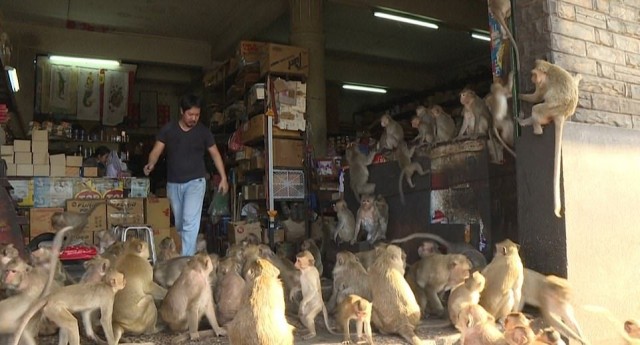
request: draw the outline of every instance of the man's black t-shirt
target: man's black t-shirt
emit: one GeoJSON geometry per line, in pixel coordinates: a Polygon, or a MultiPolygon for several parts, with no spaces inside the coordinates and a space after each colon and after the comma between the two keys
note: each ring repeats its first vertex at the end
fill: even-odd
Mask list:
{"type": "Polygon", "coordinates": [[[180,126],[177,121],[171,121],[162,127],[157,135],[156,139],[165,144],[165,149],[167,153],[167,176],[168,182],[175,183],[184,183],[194,179],[205,177],[207,173],[205,166],[205,160],[204,156],[208,149],[215,144],[213,135],[203,124],[199,123],[189,131],[184,131],[180,126]]]}

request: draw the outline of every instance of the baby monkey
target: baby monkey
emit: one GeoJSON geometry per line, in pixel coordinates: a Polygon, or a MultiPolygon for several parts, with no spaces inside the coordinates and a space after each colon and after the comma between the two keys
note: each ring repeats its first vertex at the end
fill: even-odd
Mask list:
{"type": "Polygon", "coordinates": [[[346,297],[338,306],[337,318],[338,324],[343,329],[344,335],[343,345],[351,343],[351,338],[349,324],[351,319],[356,321],[356,330],[358,342],[366,341],[367,344],[374,344],[372,336],[371,321],[372,303],[365,299],[357,295],[351,294],[346,297]],[[364,331],[367,339],[363,338],[363,331],[364,331]]]}

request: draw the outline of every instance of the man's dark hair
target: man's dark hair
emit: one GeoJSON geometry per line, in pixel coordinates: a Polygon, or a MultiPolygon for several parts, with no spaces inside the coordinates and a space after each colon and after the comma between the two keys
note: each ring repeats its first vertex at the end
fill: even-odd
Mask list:
{"type": "Polygon", "coordinates": [[[183,112],[188,110],[194,107],[198,108],[202,108],[202,100],[199,96],[192,94],[188,94],[190,95],[184,95],[180,100],[180,108],[183,112]]]}
{"type": "Polygon", "coordinates": [[[97,147],[94,153],[94,157],[99,157],[105,154],[109,154],[111,151],[108,147],[104,146],[101,146],[97,147]]]}

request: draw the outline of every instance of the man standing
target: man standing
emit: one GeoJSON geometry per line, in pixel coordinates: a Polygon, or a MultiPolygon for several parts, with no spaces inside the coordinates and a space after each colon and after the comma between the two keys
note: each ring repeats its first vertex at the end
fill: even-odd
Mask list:
{"type": "Polygon", "coordinates": [[[204,160],[205,151],[209,153],[221,178],[218,190],[226,195],[229,188],[223,160],[215,143],[213,135],[210,130],[198,121],[201,110],[201,99],[194,95],[188,95],[181,98],[180,103],[180,118],[177,122],[171,121],[161,128],[157,135],[155,144],[149,155],[148,164],[144,166],[144,172],[148,177],[166,146],[167,152],[167,192],[175,220],[175,226],[181,237],[183,256],[195,255],[197,238],[199,231],[203,200],[206,188],[206,179],[207,173],[204,160]]]}

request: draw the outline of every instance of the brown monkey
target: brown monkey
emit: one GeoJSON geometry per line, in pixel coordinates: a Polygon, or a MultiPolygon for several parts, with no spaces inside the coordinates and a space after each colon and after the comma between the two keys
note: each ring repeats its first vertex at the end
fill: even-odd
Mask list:
{"type": "Polygon", "coordinates": [[[360,201],[360,194],[373,194],[375,190],[375,184],[368,182],[369,176],[369,171],[367,167],[369,165],[373,162],[376,152],[372,150],[368,156],[363,154],[359,149],[356,143],[349,143],[346,149],[345,156],[349,166],[350,187],[354,195],[356,200],[360,201]]]}
{"type": "Polygon", "coordinates": [[[463,304],[478,304],[479,302],[481,292],[484,288],[485,280],[481,273],[476,271],[465,280],[465,282],[452,289],[448,299],[448,311],[449,317],[453,325],[457,324],[459,314],[463,304]]]}
{"type": "Polygon", "coordinates": [[[105,252],[100,255],[101,257],[106,259],[110,261],[112,267],[114,265],[117,259],[120,255],[124,253],[125,246],[125,242],[118,241],[107,248],[106,248],[105,252]]]}
{"type": "Polygon", "coordinates": [[[485,104],[479,96],[471,89],[465,88],[460,92],[460,103],[464,106],[463,113],[463,117],[464,119],[457,138],[461,138],[464,136],[469,136],[475,139],[480,135],[487,135],[490,127],[491,116],[485,104]]]}
{"type": "Polygon", "coordinates": [[[113,267],[124,274],[127,283],[124,289],[117,292],[114,300],[113,317],[114,336],[117,344],[125,331],[135,334],[148,334],[156,331],[157,309],[153,299],[162,300],[166,294],[166,290],[153,282],[153,269],[148,260],[149,254],[148,243],[135,238],[126,241],[124,252],[116,261],[113,267]]]}
{"type": "Polygon", "coordinates": [[[421,245],[418,248],[418,254],[419,258],[423,258],[427,256],[429,256],[433,254],[443,254],[440,250],[438,244],[434,241],[429,240],[427,241],[423,241],[421,245]]]}
{"type": "Polygon", "coordinates": [[[346,251],[342,251],[336,254],[336,263],[333,269],[333,287],[332,294],[327,305],[329,310],[334,310],[336,304],[340,304],[347,296],[352,294],[360,296],[365,299],[371,300],[371,293],[367,271],[362,265],[354,253],[346,251]]]}
{"type": "Polygon", "coordinates": [[[432,116],[435,121],[436,137],[436,142],[443,142],[452,140],[456,134],[456,127],[455,123],[453,119],[449,114],[445,112],[441,106],[437,105],[434,105],[427,109],[428,115],[432,116]]]}
{"type": "Polygon", "coordinates": [[[320,277],[323,273],[323,267],[321,254],[320,250],[316,244],[315,240],[311,239],[305,239],[301,245],[301,251],[309,251],[313,255],[316,269],[318,270],[320,277]]]}
{"type": "Polygon", "coordinates": [[[488,6],[489,10],[492,15],[496,20],[500,26],[501,31],[502,35],[502,39],[509,39],[512,45],[515,52],[515,69],[519,71],[519,65],[520,59],[517,45],[515,40],[506,22],[507,18],[511,17],[511,0],[488,0],[488,6]]]}
{"type": "Polygon", "coordinates": [[[356,320],[356,331],[358,342],[365,340],[363,336],[363,330],[366,337],[366,342],[372,345],[374,344],[372,335],[371,322],[372,304],[367,300],[357,295],[350,294],[338,305],[337,318],[337,323],[344,333],[344,337],[343,344],[347,344],[351,343],[350,327],[349,326],[350,320],[356,320]]]}
{"type": "Polygon", "coordinates": [[[530,320],[527,319],[525,315],[519,312],[515,312],[507,315],[504,322],[504,336],[508,345],[523,345],[532,344],[535,342],[536,336],[530,326],[530,320]]]}
{"type": "Polygon", "coordinates": [[[430,116],[426,115],[426,107],[421,106],[416,109],[416,115],[413,116],[411,120],[411,126],[419,131],[416,136],[413,140],[413,142],[417,142],[421,144],[431,144],[435,143],[436,131],[435,125],[433,120],[430,116]]]}
{"type": "Polygon", "coordinates": [[[162,302],[159,312],[162,320],[168,324],[170,329],[175,332],[182,332],[188,330],[190,340],[197,340],[201,337],[198,328],[199,323],[203,315],[205,315],[210,325],[217,336],[226,335],[226,331],[218,325],[210,282],[210,274],[214,269],[211,259],[207,254],[199,253],[194,256],[188,261],[187,265],[178,278],[168,291],[162,302]]]}
{"type": "Polygon", "coordinates": [[[104,253],[106,249],[115,243],[119,240],[114,231],[103,229],[105,230],[96,231],[95,234],[98,240],[98,253],[100,254],[104,253]]]}
{"type": "Polygon", "coordinates": [[[112,318],[113,302],[116,292],[122,290],[126,284],[123,273],[112,271],[105,276],[104,280],[100,282],[75,284],[63,287],[47,296],[36,301],[22,317],[21,322],[14,335],[13,345],[17,345],[28,323],[38,311],[42,310],[43,315],[60,327],[60,344],[80,345],[80,340],[77,321],[72,313],[81,312],[88,338],[98,343],[98,341],[92,329],[89,316],[93,310],[100,310],[100,322],[109,345],[114,345],[118,343],[115,339],[112,327],[112,318]]]}
{"type": "Polygon", "coordinates": [[[89,218],[96,208],[105,202],[96,202],[85,212],[72,212],[74,211],[58,212],[54,213],[51,217],[51,227],[59,233],[63,228],[70,227],[72,228],[70,232],[65,232],[64,235],[66,236],[64,244],[68,244],[71,239],[81,232],[88,223],[89,218]]]}
{"type": "MultiPolygon", "coordinates": [[[[381,228],[386,224],[386,220],[383,219],[377,207],[377,202],[373,195],[369,194],[362,194],[360,201],[360,206],[357,212],[354,238],[350,244],[354,244],[357,240],[361,227],[367,234],[367,240],[369,243],[373,243],[378,240],[384,239],[386,236],[386,228],[381,228]]],[[[387,202],[382,199],[385,205],[387,202]]]]}
{"type": "Polygon", "coordinates": [[[168,236],[163,238],[159,244],[156,264],[160,263],[173,258],[179,257],[181,255],[177,251],[175,242],[172,237],[168,236]]]}
{"type": "Polygon", "coordinates": [[[237,345],[253,345],[257,344],[268,345],[293,345],[294,341],[293,334],[293,327],[286,321],[285,312],[284,293],[281,281],[278,279],[279,271],[275,266],[265,259],[257,259],[249,264],[245,278],[247,282],[246,295],[242,306],[234,318],[227,326],[230,343],[237,345]]]}
{"type": "Polygon", "coordinates": [[[357,241],[356,235],[356,223],[354,215],[348,207],[345,200],[339,200],[335,202],[333,207],[336,212],[337,216],[337,222],[336,226],[332,229],[332,237],[336,243],[344,242],[348,242],[352,244],[357,241]]]}
{"type": "Polygon", "coordinates": [[[420,309],[414,296],[407,282],[403,276],[405,263],[402,258],[403,254],[402,249],[394,245],[389,246],[377,248],[378,254],[373,264],[369,270],[369,283],[371,288],[373,305],[372,322],[381,332],[398,334],[412,344],[422,344],[421,340],[415,333],[415,327],[420,321],[420,309]]]}
{"type": "Polygon", "coordinates": [[[322,297],[322,291],[320,279],[318,272],[314,265],[314,259],[312,254],[308,251],[304,251],[297,254],[295,266],[301,273],[300,279],[302,295],[303,298],[299,306],[298,316],[305,327],[308,329],[309,333],[303,336],[304,339],[310,339],[316,337],[315,323],[315,319],[318,314],[322,312],[326,328],[332,334],[336,334],[329,325],[328,317],[328,313],[322,297]]]}
{"type": "Polygon", "coordinates": [[[226,258],[221,260],[218,266],[218,283],[215,290],[215,301],[217,301],[217,313],[219,324],[224,325],[231,321],[235,316],[241,306],[245,287],[245,281],[240,275],[241,266],[231,258],[226,258]]]}
{"type": "Polygon", "coordinates": [[[464,304],[461,309],[456,326],[461,332],[460,345],[507,345],[503,333],[497,328],[494,317],[486,311],[482,306],[475,304],[464,304]]]}
{"type": "Polygon", "coordinates": [[[551,327],[546,328],[542,329],[537,333],[536,338],[534,345],[567,345],[562,339],[558,331],[551,327]]]}
{"type": "Polygon", "coordinates": [[[429,173],[430,169],[423,170],[422,166],[417,162],[412,162],[411,159],[415,151],[416,147],[408,148],[406,142],[403,140],[398,143],[397,149],[394,151],[396,160],[397,160],[401,170],[398,181],[400,198],[403,205],[405,202],[403,188],[403,178],[405,178],[410,187],[414,189],[414,184],[412,180],[413,173],[417,173],[421,176],[429,173]]]}
{"type": "Polygon", "coordinates": [[[571,293],[571,286],[567,280],[553,275],[546,276],[532,270],[525,268],[523,274],[522,299],[519,305],[519,311],[526,304],[539,308],[545,322],[565,336],[579,341],[584,344],[587,342],[577,321],[570,297],[571,293]]]}
{"type": "Polygon", "coordinates": [[[542,126],[554,121],[555,126],[554,180],[554,211],[557,217],[561,217],[562,207],[560,197],[560,177],[561,147],[563,128],[565,120],[573,115],[578,103],[579,91],[578,86],[582,76],[578,74],[574,77],[561,67],[542,60],[536,60],[535,66],[531,73],[531,80],[535,87],[534,94],[520,94],[519,99],[531,103],[538,103],[533,106],[531,116],[527,118],[521,118],[517,120],[521,126],[533,126],[533,133],[540,136],[543,132],[542,126]]]}
{"type": "Polygon", "coordinates": [[[80,281],[83,283],[97,282],[101,281],[106,274],[111,265],[110,260],[106,259],[99,256],[96,256],[89,261],[85,261],[83,264],[85,271],[80,281]]]}
{"type": "Polygon", "coordinates": [[[158,262],[157,262],[153,269],[153,280],[161,286],[165,288],[171,287],[178,278],[186,266],[187,268],[188,261],[192,258],[189,256],[181,256],[158,262]]]}
{"type": "Polygon", "coordinates": [[[0,272],[2,272],[4,268],[8,263],[10,261],[14,258],[19,256],[19,251],[15,248],[13,243],[8,243],[10,244],[0,244],[0,272]]]}
{"type": "Polygon", "coordinates": [[[59,259],[56,257],[52,257],[52,252],[50,248],[43,247],[31,252],[30,257],[31,265],[35,267],[41,267],[48,272],[50,269],[55,269],[55,274],[54,278],[61,286],[68,282],[73,284],[75,282],[73,278],[69,276],[59,259]],[[50,263],[55,262],[55,266],[51,268],[50,263]]]}
{"type": "Polygon", "coordinates": [[[511,312],[517,311],[520,303],[523,281],[524,279],[522,262],[518,252],[519,245],[507,239],[496,244],[496,254],[490,263],[482,270],[482,274],[486,279],[485,288],[482,292],[479,304],[483,306],[494,318],[499,319],[506,316],[511,312]]]}
{"type": "Polygon", "coordinates": [[[382,150],[386,149],[390,150],[394,150],[398,145],[402,141],[404,141],[404,132],[402,126],[397,122],[388,114],[383,114],[380,120],[380,123],[383,129],[383,133],[378,144],[378,150],[382,150]]]}
{"type": "Polygon", "coordinates": [[[498,160],[502,162],[503,156],[502,148],[506,149],[515,159],[516,155],[512,148],[514,144],[514,124],[512,119],[508,113],[508,108],[507,99],[511,98],[513,85],[513,71],[508,74],[508,80],[506,86],[497,80],[492,83],[489,95],[486,96],[485,103],[492,116],[493,131],[496,138],[502,146],[498,151],[498,160]]]}

